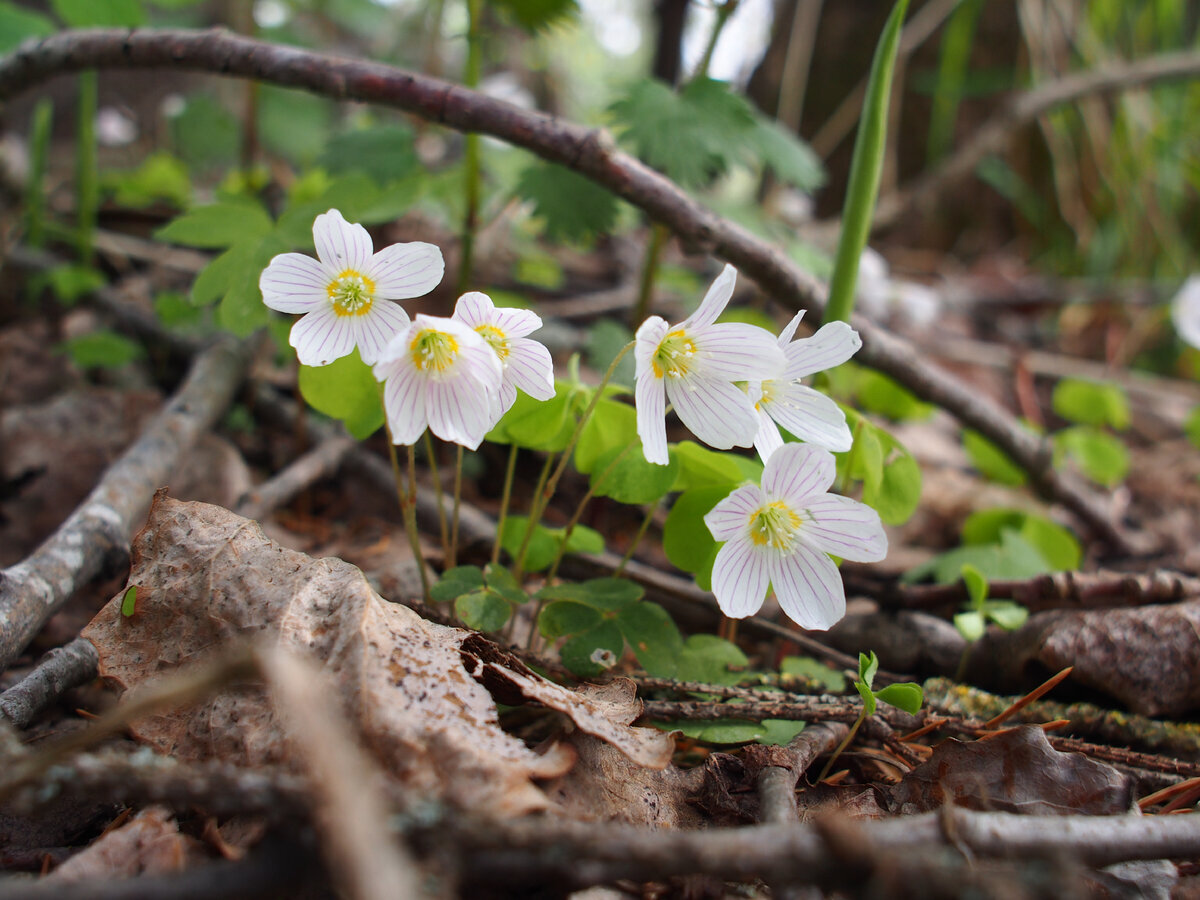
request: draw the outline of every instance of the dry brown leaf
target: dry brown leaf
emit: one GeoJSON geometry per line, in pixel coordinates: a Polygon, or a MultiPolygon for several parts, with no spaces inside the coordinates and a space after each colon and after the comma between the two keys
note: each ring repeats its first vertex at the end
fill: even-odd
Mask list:
{"type": "MultiPolygon", "coordinates": [[[[575,755],[563,744],[540,756],[500,729],[495,702],[481,681],[506,685],[505,703],[521,697],[540,701],[571,716],[582,729],[607,739],[641,764],[666,764],[672,739],[656,731],[630,727],[633,703],[574,693],[544,680],[474,633],[429,623],[407,607],[387,603],[370,589],[358,568],[336,559],[316,560],[268,541],[257,524],[218,507],[159,497],[134,545],[130,583],[139,587],[135,616],[121,616],[121,595],[113,599],[83,633],[99,650],[102,674],[126,690],[251,637],[306,652],[322,662],[336,685],[344,708],[380,765],[406,787],[484,812],[507,816],[545,807],[548,801],[531,780],[555,777],[569,770],[575,755]]],[[[246,684],[201,704],[148,718],[137,725],[137,737],[184,761],[215,758],[250,765],[287,761],[286,743],[261,689],[246,684]]]]}
{"type": "Polygon", "coordinates": [[[1133,802],[1133,780],[1111,767],[1077,753],[1062,753],[1051,747],[1042,729],[1029,724],[985,740],[965,742],[950,739],[936,748],[931,758],[907,774],[892,790],[892,803],[897,813],[908,814],[933,811],[948,803],[973,809],[1044,815],[1116,815],[1129,813],[1133,802]]]}
{"type": "Polygon", "coordinates": [[[70,883],[88,880],[103,881],[133,877],[142,874],[168,873],[183,870],[185,864],[204,857],[200,843],[181,834],[169,811],[160,807],[148,807],[124,825],[105,834],[88,847],[65,862],[42,881],[56,883],[70,883]]]}

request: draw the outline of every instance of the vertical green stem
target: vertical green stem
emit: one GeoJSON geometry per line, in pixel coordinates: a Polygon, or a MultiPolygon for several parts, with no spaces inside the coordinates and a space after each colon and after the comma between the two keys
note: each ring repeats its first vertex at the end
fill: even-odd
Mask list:
{"type": "MultiPolygon", "coordinates": [[[[461,255],[457,290],[460,294],[468,290],[472,280],[474,245],[478,221],[478,212],[480,193],[480,147],[479,136],[474,133],[466,133],[464,148],[464,191],[465,207],[461,241],[461,255]]],[[[467,39],[467,57],[464,74],[464,85],[472,90],[478,86],[482,70],[481,22],[483,15],[483,0],[467,0],[469,20],[467,39]]]]}
{"type": "MultiPolygon", "coordinates": [[[[494,543],[491,558],[491,565],[498,565],[502,546],[502,537],[509,507],[519,449],[514,442],[510,447],[502,493],[494,543]]],[[[548,473],[548,469],[542,470],[548,473]]]]}
{"type": "Polygon", "coordinates": [[[715,11],[716,16],[712,31],[700,61],[693,75],[693,79],[707,76],[713,55],[720,36],[729,19],[738,7],[739,0],[726,0],[726,2],[717,5],[715,11]]]}
{"type": "Polygon", "coordinates": [[[98,77],[95,70],[88,70],[80,73],[78,80],[78,104],[76,168],[77,253],[81,264],[90,266],[93,255],[94,234],[99,203],[99,189],[97,167],[97,149],[95,127],[98,104],[98,77]]]}
{"type": "Polygon", "coordinates": [[[513,570],[514,576],[519,583],[523,575],[525,559],[532,536],[534,525],[540,520],[541,512],[537,503],[544,492],[556,457],[553,453],[548,453],[532,495],[527,527],[522,538],[522,542],[514,559],[513,570]]]}
{"type": "Polygon", "coordinates": [[[547,581],[552,581],[555,577],[569,541],[580,519],[587,504],[611,473],[628,454],[638,442],[636,440],[631,442],[619,453],[612,460],[597,479],[593,481],[578,504],[566,527],[554,559],[547,576],[547,581]]]}
{"type": "Polygon", "coordinates": [[[48,168],[48,160],[53,118],[53,102],[48,98],[41,98],[35,107],[32,117],[30,139],[30,166],[25,195],[26,221],[26,241],[30,247],[41,247],[45,240],[45,216],[46,212],[45,179],[48,168]]]}
{"type": "Polygon", "coordinates": [[[425,447],[432,479],[436,493],[439,528],[446,568],[450,568],[454,565],[449,561],[451,555],[449,535],[444,500],[444,493],[436,459],[435,447],[428,428],[424,434],[425,447]]]}
{"type": "Polygon", "coordinates": [[[632,315],[630,326],[635,331],[650,313],[653,290],[661,258],[662,251],[670,234],[670,230],[660,223],[654,223],[651,228],[639,285],[639,291],[632,315]]]}
{"type": "Polygon", "coordinates": [[[853,740],[866,717],[865,707],[852,726],[844,740],[840,743],[822,770],[817,779],[818,783],[827,777],[836,761],[853,740]]]}
{"type": "Polygon", "coordinates": [[[415,512],[415,467],[412,463],[413,447],[408,447],[410,461],[409,486],[405,487],[395,443],[393,441],[390,428],[385,421],[385,428],[391,465],[396,486],[397,496],[415,562],[417,566],[422,586],[423,599],[426,604],[430,603],[430,594],[424,559],[420,545],[415,512]]]}
{"type": "Polygon", "coordinates": [[[459,527],[459,518],[461,503],[462,473],[463,467],[464,449],[461,444],[456,446],[456,460],[453,499],[453,508],[449,549],[446,563],[447,569],[455,566],[456,562],[459,527]]]}
{"type": "Polygon", "coordinates": [[[614,577],[621,577],[627,565],[631,560],[637,548],[644,537],[660,504],[656,503],[648,506],[646,513],[629,547],[621,560],[614,573],[614,577]]]}

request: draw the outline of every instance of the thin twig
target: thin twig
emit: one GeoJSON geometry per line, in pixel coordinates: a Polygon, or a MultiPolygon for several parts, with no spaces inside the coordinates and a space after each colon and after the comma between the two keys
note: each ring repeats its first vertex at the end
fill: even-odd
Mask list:
{"type": "Polygon", "coordinates": [[[288,503],[319,480],[333,476],[342,465],[349,453],[357,446],[357,442],[343,434],[334,434],[319,442],[316,446],[296,459],[270,479],[254,488],[238,502],[235,511],[240,515],[253,519],[260,520],[288,503]]]}

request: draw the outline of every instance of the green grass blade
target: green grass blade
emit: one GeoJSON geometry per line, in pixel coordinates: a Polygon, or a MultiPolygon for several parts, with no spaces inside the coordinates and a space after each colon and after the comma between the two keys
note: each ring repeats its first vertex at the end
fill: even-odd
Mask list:
{"type": "Polygon", "coordinates": [[[38,101],[33,113],[29,143],[30,166],[25,199],[27,230],[26,241],[30,247],[41,247],[45,242],[45,220],[46,212],[45,179],[48,168],[48,161],[53,115],[53,101],[44,97],[38,101]]]}
{"type": "Polygon", "coordinates": [[[899,0],[887,21],[874,57],[854,150],[834,271],[830,285],[830,294],[824,321],[849,321],[853,308],[859,261],[868,237],[878,191],[886,142],[888,107],[899,40],[908,0],[899,0]]]}
{"type": "Polygon", "coordinates": [[[76,160],[77,251],[80,264],[89,265],[92,259],[94,235],[99,204],[99,181],[97,167],[97,143],[95,126],[98,104],[98,78],[95,70],[87,70],[79,74],[78,81],[79,91],[76,160]]]}
{"type": "Polygon", "coordinates": [[[937,81],[932,103],[926,162],[932,164],[947,154],[953,142],[954,129],[961,100],[983,0],[963,0],[946,24],[940,48],[937,81]]]}

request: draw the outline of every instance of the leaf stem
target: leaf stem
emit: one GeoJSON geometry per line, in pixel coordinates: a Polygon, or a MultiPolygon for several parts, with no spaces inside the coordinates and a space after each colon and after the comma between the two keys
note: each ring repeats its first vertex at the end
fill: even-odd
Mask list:
{"type": "Polygon", "coordinates": [[[529,520],[518,551],[514,558],[513,575],[519,583],[524,573],[525,559],[532,536],[534,526],[540,517],[541,512],[537,510],[537,501],[545,488],[555,460],[555,454],[552,452],[547,454],[532,496],[529,513],[529,520]]]}
{"type": "Polygon", "coordinates": [[[510,447],[502,493],[494,543],[490,562],[493,566],[498,564],[502,545],[501,538],[506,520],[511,499],[511,494],[519,448],[514,442],[510,447]]]}
{"type": "Polygon", "coordinates": [[[446,564],[446,568],[452,568],[456,565],[459,530],[459,522],[461,503],[462,473],[463,469],[464,447],[460,443],[456,448],[456,459],[450,541],[446,564]]]}
{"type": "Polygon", "coordinates": [[[626,445],[606,467],[599,477],[592,482],[577,506],[565,529],[554,559],[547,576],[547,582],[552,581],[555,577],[562,559],[565,554],[567,545],[578,523],[587,504],[611,473],[638,443],[637,438],[626,445]]]}
{"type": "Polygon", "coordinates": [[[740,0],[725,0],[725,2],[716,5],[715,10],[716,17],[709,38],[702,56],[692,76],[692,80],[707,76],[714,52],[720,36],[728,21],[739,5],[740,0]]]}
{"type": "MultiPolygon", "coordinates": [[[[391,464],[397,492],[397,497],[415,562],[417,566],[422,586],[423,599],[426,604],[430,603],[430,593],[424,558],[421,550],[415,514],[415,504],[410,501],[410,491],[415,495],[415,464],[410,464],[410,488],[406,491],[396,448],[389,425],[385,420],[385,429],[391,464]]],[[[409,445],[409,456],[412,461],[413,447],[409,445]]]]}
{"type": "Polygon", "coordinates": [[[614,572],[614,577],[622,577],[626,566],[631,560],[638,546],[645,535],[662,501],[648,505],[645,515],[629,547],[614,572]]]}
{"type": "Polygon", "coordinates": [[[432,480],[435,488],[440,535],[446,568],[451,568],[454,564],[448,560],[451,556],[449,534],[444,499],[444,493],[436,459],[435,448],[430,431],[426,429],[423,438],[432,480]]]}
{"type": "Polygon", "coordinates": [[[817,779],[818,783],[826,778],[829,774],[835,762],[844,751],[851,743],[866,718],[866,712],[865,707],[854,723],[845,737],[835,750],[821,771],[817,779]]]}
{"type": "Polygon", "coordinates": [[[26,219],[26,242],[30,247],[39,248],[45,243],[45,221],[46,211],[45,178],[48,168],[48,161],[53,119],[53,103],[48,97],[42,97],[34,108],[30,131],[29,145],[30,165],[25,195],[26,219]]]}

